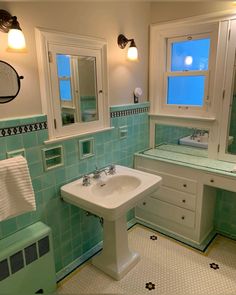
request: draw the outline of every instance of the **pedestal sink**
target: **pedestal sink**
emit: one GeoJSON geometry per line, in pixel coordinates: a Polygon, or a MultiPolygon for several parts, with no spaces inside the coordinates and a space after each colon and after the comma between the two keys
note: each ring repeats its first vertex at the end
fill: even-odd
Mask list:
{"type": "Polygon", "coordinates": [[[133,169],[117,165],[115,175],[103,175],[98,179],[94,179],[91,174],[91,184],[83,187],[82,178],[61,187],[61,193],[62,197],[65,201],[104,218],[104,230],[103,251],[92,259],[92,263],[97,267],[115,279],[119,280],[132,269],[139,259],[139,255],[129,249],[128,244],[127,226],[126,219],[126,214],[128,210],[136,206],[138,202],[158,188],[161,182],[161,177],[133,169]]]}

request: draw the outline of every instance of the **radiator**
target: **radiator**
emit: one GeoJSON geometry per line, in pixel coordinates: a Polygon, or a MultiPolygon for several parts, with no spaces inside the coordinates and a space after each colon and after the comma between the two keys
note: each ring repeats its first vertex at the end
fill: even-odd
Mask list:
{"type": "Polygon", "coordinates": [[[48,294],[54,292],[56,289],[56,278],[52,245],[52,237],[50,228],[41,222],[38,222],[17,232],[12,235],[0,240],[0,294],[48,294]]]}

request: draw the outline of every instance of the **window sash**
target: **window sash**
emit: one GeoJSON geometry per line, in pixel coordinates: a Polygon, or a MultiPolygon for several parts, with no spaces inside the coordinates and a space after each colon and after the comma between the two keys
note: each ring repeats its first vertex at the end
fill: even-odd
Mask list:
{"type": "MultiPolygon", "coordinates": [[[[192,35],[191,34],[184,36],[180,36],[172,38],[168,38],[167,41],[167,58],[166,67],[167,71],[170,71],[171,67],[172,45],[172,43],[181,42],[188,40],[189,37],[191,37],[191,40],[195,40],[204,39],[208,38],[212,42],[210,34],[200,34],[192,35]]],[[[208,68],[208,72],[210,68],[211,52],[211,45],[210,47],[208,68]]]]}
{"type": "Polygon", "coordinates": [[[168,87],[168,77],[179,77],[197,76],[205,76],[204,92],[203,105],[201,106],[196,106],[188,104],[184,105],[190,108],[204,108],[209,102],[209,94],[208,96],[209,90],[209,71],[185,71],[183,72],[168,72],[164,73],[164,95],[165,97],[164,104],[169,107],[174,107],[183,106],[183,105],[175,104],[169,104],[167,103],[168,87]]]}

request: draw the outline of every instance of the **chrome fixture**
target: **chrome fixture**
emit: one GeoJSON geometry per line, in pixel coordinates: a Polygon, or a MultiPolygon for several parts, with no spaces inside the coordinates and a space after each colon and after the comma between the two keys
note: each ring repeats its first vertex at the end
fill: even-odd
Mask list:
{"type": "Polygon", "coordinates": [[[90,184],[90,176],[88,175],[84,175],[83,178],[82,185],[85,186],[89,186],[90,184]]]}
{"type": "Polygon", "coordinates": [[[116,172],[116,168],[114,164],[113,164],[109,166],[108,169],[107,173],[110,175],[114,175],[116,172]]]}
{"type": "Polygon", "coordinates": [[[118,45],[121,49],[124,49],[128,43],[129,41],[130,43],[130,47],[129,47],[127,55],[128,59],[134,61],[138,59],[138,52],[134,39],[128,39],[122,34],[121,33],[118,37],[117,41],[118,45]]]}
{"type": "Polygon", "coordinates": [[[16,16],[12,16],[8,11],[4,10],[0,10],[0,31],[6,33],[8,33],[8,46],[7,51],[16,52],[26,52],[26,47],[25,38],[18,21],[16,16]]]}
{"type": "Polygon", "coordinates": [[[93,173],[93,177],[94,179],[98,179],[100,178],[102,173],[104,172],[107,176],[107,174],[110,175],[114,175],[116,173],[116,169],[115,165],[111,164],[113,165],[111,165],[107,168],[102,169],[98,169],[97,166],[95,170],[93,173]]]}
{"type": "Polygon", "coordinates": [[[104,172],[107,176],[107,173],[106,168],[102,169],[98,169],[97,166],[95,170],[93,173],[93,178],[95,179],[99,179],[101,177],[101,173],[104,172]]]}

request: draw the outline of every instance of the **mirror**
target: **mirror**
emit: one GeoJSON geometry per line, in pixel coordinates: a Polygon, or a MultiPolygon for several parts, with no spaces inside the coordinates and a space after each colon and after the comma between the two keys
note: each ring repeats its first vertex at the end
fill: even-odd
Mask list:
{"type": "Polygon", "coordinates": [[[110,127],[108,95],[107,53],[107,44],[106,40],[94,37],[83,36],[48,30],[49,29],[36,29],[36,36],[41,93],[43,112],[47,114],[48,124],[49,140],[71,136],[77,136],[100,131],[110,127]]]}
{"type": "Polygon", "coordinates": [[[12,101],[18,94],[20,90],[21,83],[20,80],[23,79],[23,76],[19,76],[15,69],[9,64],[3,61],[0,61],[0,103],[6,103],[12,101]]]}
{"type": "Polygon", "coordinates": [[[96,69],[96,57],[90,56],[59,54],[57,52],[56,57],[58,86],[60,103],[62,126],[79,122],[89,122],[98,120],[97,101],[96,69]]]}
{"type": "Polygon", "coordinates": [[[236,128],[235,124],[236,118],[236,60],[234,60],[233,76],[232,83],[231,96],[229,115],[229,120],[228,135],[226,139],[226,151],[228,154],[232,154],[235,155],[236,153],[236,128]]]}
{"type": "Polygon", "coordinates": [[[155,144],[156,148],[167,151],[171,151],[184,154],[197,155],[204,157],[208,157],[208,146],[209,132],[208,130],[188,127],[157,124],[155,126],[155,144]]]}

